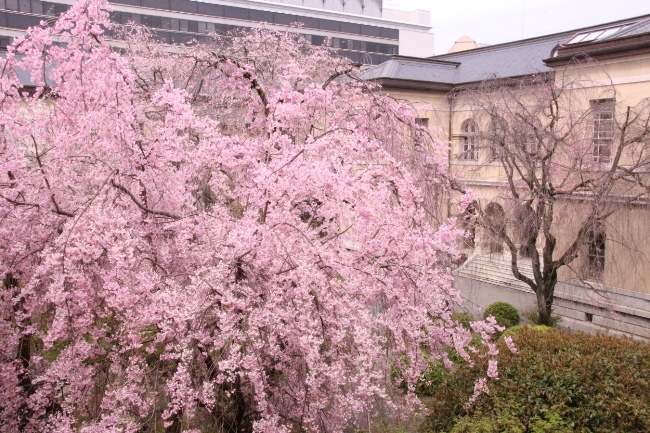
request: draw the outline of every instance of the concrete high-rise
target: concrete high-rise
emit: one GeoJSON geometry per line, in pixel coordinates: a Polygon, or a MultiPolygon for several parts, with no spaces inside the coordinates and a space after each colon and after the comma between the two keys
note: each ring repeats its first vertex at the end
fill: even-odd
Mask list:
{"type": "MultiPolygon", "coordinates": [[[[425,11],[404,12],[384,9],[381,0],[207,0],[200,1],[185,0],[114,0],[112,18],[119,23],[137,22],[152,28],[159,37],[169,42],[183,42],[213,31],[224,32],[237,28],[258,26],[262,21],[268,28],[283,31],[297,23],[291,30],[303,35],[314,44],[319,45],[328,42],[343,55],[359,62],[370,64],[378,64],[397,54],[409,56],[423,57],[433,55],[433,34],[429,25],[429,13],[425,11]]],[[[0,0],[0,45],[5,45],[30,26],[38,25],[40,21],[56,15],[66,10],[75,0],[42,1],[38,0],[0,0]]]]}

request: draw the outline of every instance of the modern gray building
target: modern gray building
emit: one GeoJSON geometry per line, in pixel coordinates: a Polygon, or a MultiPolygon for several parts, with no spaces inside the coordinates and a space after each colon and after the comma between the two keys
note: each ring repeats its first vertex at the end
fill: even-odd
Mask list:
{"type": "MultiPolygon", "coordinates": [[[[316,45],[328,43],[342,55],[365,64],[379,64],[398,54],[425,57],[433,54],[433,34],[429,25],[429,13],[424,11],[403,12],[383,9],[381,0],[165,0],[112,0],[112,19],[119,23],[135,22],[153,28],[159,38],[170,43],[181,43],[194,39],[199,39],[208,32],[225,33],[233,29],[259,26],[262,22],[268,28],[283,31],[290,27],[316,45]]],[[[6,46],[14,36],[20,35],[26,29],[67,10],[74,0],[41,1],[37,0],[0,0],[0,46],[6,46]]]]}

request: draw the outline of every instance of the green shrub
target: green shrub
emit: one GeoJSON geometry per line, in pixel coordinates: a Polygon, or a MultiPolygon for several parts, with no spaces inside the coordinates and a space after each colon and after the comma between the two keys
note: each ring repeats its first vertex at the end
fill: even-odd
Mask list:
{"type": "MultiPolygon", "coordinates": [[[[435,392],[444,380],[445,381],[451,373],[450,369],[445,368],[441,360],[429,362],[427,368],[418,382],[416,389],[416,393],[421,396],[428,396],[435,392]]],[[[465,365],[466,361],[459,355],[453,347],[448,347],[447,352],[448,357],[454,366],[465,365]]],[[[472,333],[469,347],[477,349],[482,348],[482,339],[479,333],[472,333]]],[[[470,321],[475,320],[472,316],[466,313],[461,314],[465,314],[470,321]]],[[[461,319],[453,318],[462,324],[461,319]]],[[[469,322],[467,326],[469,329],[469,322]]]]}
{"type": "Polygon", "coordinates": [[[469,416],[461,418],[454,426],[450,433],[499,433],[503,432],[512,433],[572,433],[574,430],[571,424],[564,421],[554,412],[546,412],[543,417],[535,416],[524,422],[521,420],[510,417],[508,415],[496,418],[492,417],[487,417],[477,418],[469,416]]]}
{"type": "Polygon", "coordinates": [[[441,385],[442,382],[447,379],[448,375],[450,374],[449,370],[444,367],[442,361],[435,361],[428,364],[427,368],[422,376],[419,380],[416,387],[416,393],[421,396],[428,396],[441,385]]]}
{"type": "Polygon", "coordinates": [[[484,319],[493,315],[499,325],[505,327],[506,329],[520,324],[520,317],[516,308],[505,302],[496,302],[486,308],[484,314],[484,319]]]}
{"type": "Polygon", "coordinates": [[[470,323],[476,319],[470,314],[466,312],[457,312],[452,314],[452,319],[456,321],[461,324],[464,328],[469,329],[470,329],[470,323]]]}
{"type": "Polygon", "coordinates": [[[422,428],[429,432],[476,433],[505,432],[548,433],[552,432],[607,433],[633,433],[650,432],[650,345],[621,338],[580,334],[569,334],[549,327],[523,326],[511,334],[518,352],[512,355],[501,338],[498,342],[499,381],[488,381],[489,393],[481,395],[470,409],[462,407],[472,394],[475,380],[486,375],[487,359],[478,357],[474,368],[461,364],[432,392],[427,404],[431,412],[422,428]]]}
{"type": "Polygon", "coordinates": [[[463,417],[454,426],[450,433],[499,433],[503,432],[514,433],[525,433],[525,430],[521,428],[521,423],[515,420],[505,417],[497,419],[484,417],[485,418],[477,418],[463,417]]]}
{"type": "Polygon", "coordinates": [[[543,332],[553,328],[543,325],[527,324],[529,325],[517,325],[507,329],[501,334],[501,338],[508,336],[513,336],[518,333],[523,329],[533,330],[543,332]]]}

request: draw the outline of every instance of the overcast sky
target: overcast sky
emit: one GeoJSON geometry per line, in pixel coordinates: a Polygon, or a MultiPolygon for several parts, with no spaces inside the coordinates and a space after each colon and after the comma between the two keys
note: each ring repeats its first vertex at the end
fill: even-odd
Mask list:
{"type": "Polygon", "coordinates": [[[431,22],[435,36],[435,54],[445,54],[457,39],[466,34],[480,43],[494,44],[559,32],[646,14],[650,14],[650,0],[384,0],[384,7],[402,10],[424,9],[431,11],[431,22]]]}

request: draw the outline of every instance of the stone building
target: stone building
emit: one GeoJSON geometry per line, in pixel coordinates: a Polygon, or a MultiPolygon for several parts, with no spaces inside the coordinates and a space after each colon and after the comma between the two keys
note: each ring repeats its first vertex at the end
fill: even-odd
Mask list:
{"type": "MultiPolygon", "coordinates": [[[[563,125],[575,125],[572,142],[562,143],[568,149],[552,170],[565,171],[567,177],[555,186],[558,192],[577,176],[585,177],[558,205],[557,219],[552,226],[557,244],[551,263],[579,237],[579,241],[569,264],[558,269],[558,282],[554,294],[554,313],[562,317],[562,325],[572,329],[624,334],[647,340],[650,336],[650,213],[648,207],[650,166],[648,118],[626,128],[627,119],[638,110],[647,112],[647,103],[650,96],[650,15],[503,44],[467,49],[427,58],[397,56],[366,71],[366,78],[376,81],[393,97],[412,102],[418,109],[419,122],[449,142],[449,168],[464,188],[473,190],[480,199],[478,205],[486,221],[501,221],[500,229],[477,228],[476,239],[467,241],[466,260],[456,271],[458,287],[477,309],[499,300],[506,300],[524,311],[535,309],[536,299],[530,285],[514,277],[512,262],[516,260],[518,272],[534,280],[531,251],[526,248],[529,227],[541,224],[526,203],[537,205],[540,199],[532,189],[517,203],[513,200],[509,178],[521,183],[528,179],[520,173],[509,177],[508,166],[496,143],[509,148],[519,139],[520,153],[533,163],[530,173],[540,173],[540,146],[547,146],[551,139],[536,128],[548,125],[542,111],[530,117],[529,124],[513,128],[500,117],[513,101],[519,104],[518,110],[510,109],[510,123],[516,123],[516,112],[531,111],[550,83],[564,91],[557,99],[557,112],[571,113],[558,121],[563,125]],[[618,166],[623,174],[611,181],[604,197],[593,185],[600,185],[612,166],[618,166]],[[631,137],[633,128],[640,137],[620,159],[616,153],[622,136],[631,137]],[[590,225],[581,231],[597,200],[601,210],[591,221],[590,225]],[[629,185],[621,180],[629,176],[634,181],[629,185]],[[505,240],[512,240],[512,249],[505,240]]],[[[545,243],[542,236],[534,242],[541,270],[545,243]]],[[[455,213],[455,203],[450,203],[450,215],[455,213]]]]}

